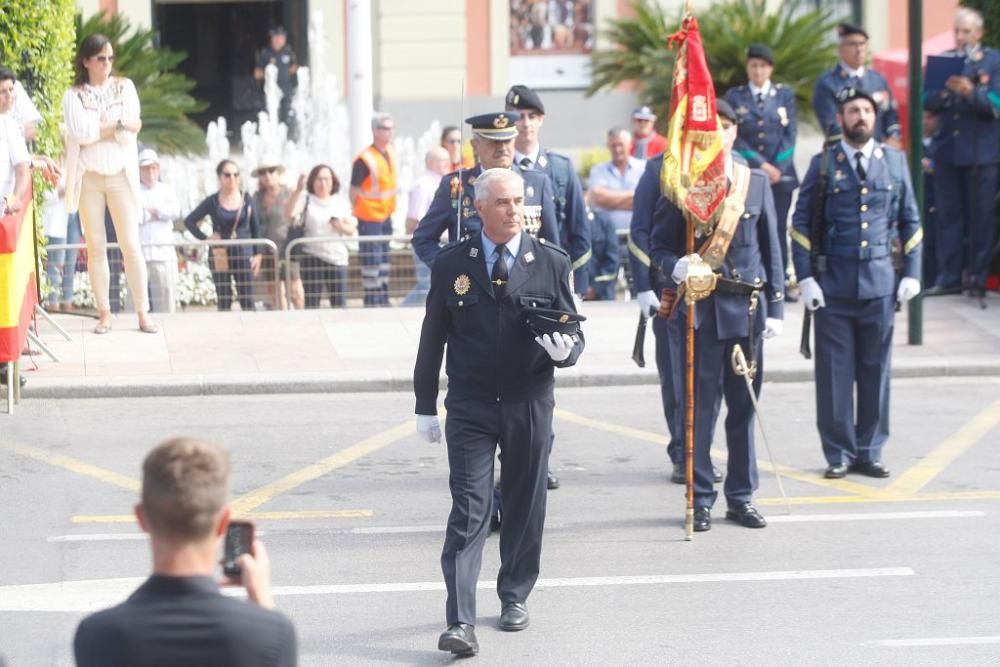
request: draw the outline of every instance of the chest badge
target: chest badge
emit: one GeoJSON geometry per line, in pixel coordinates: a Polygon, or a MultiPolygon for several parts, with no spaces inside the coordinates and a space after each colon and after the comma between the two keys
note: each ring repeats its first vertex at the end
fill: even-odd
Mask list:
{"type": "Polygon", "coordinates": [[[525,192],[526,198],[531,198],[533,197],[535,192],[533,187],[529,185],[526,189],[525,192]]]}
{"type": "Polygon", "coordinates": [[[533,252],[529,251],[524,254],[524,261],[529,264],[533,262],[535,258],[534,257],[533,252]]]}
{"type": "Polygon", "coordinates": [[[471,247],[469,251],[469,257],[474,258],[478,257],[479,251],[479,249],[475,247],[471,247]]]}
{"type": "Polygon", "coordinates": [[[780,122],[782,126],[788,126],[789,122],[789,119],[786,107],[782,106],[777,108],[777,113],[779,117],[780,122]]]}
{"type": "Polygon", "coordinates": [[[461,274],[455,279],[453,287],[456,295],[463,296],[467,294],[471,287],[471,281],[469,276],[465,274],[461,274]]]}

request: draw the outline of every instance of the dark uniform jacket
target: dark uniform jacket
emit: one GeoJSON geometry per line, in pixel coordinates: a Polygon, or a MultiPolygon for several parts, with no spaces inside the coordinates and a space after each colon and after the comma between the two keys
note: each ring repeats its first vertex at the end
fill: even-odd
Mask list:
{"type": "Polygon", "coordinates": [[[277,83],[280,89],[287,95],[292,92],[297,83],[297,77],[289,72],[291,67],[296,64],[296,55],[289,44],[285,44],[279,51],[274,51],[269,45],[259,50],[256,66],[263,70],[270,64],[274,64],[277,69],[277,83]]]}
{"type": "Polygon", "coordinates": [[[660,154],[646,162],[646,166],[633,194],[633,203],[628,242],[629,259],[632,270],[633,283],[637,293],[648,291],[657,287],[651,284],[650,275],[650,235],[652,224],[652,216],[660,196],[660,174],[664,155],[660,154]]]}
{"type": "Polygon", "coordinates": [[[815,277],[826,297],[858,300],[879,298],[894,294],[895,277],[890,250],[890,241],[898,234],[904,253],[903,275],[920,280],[923,233],[904,152],[878,144],[868,163],[866,183],[862,185],[840,143],[824,153],[828,158],[823,245],[821,252],[827,257],[827,271],[815,276],[810,261],[809,201],[819,176],[820,155],[814,156],[802,185],[793,219],[792,240],[792,256],[798,280],[815,277]]]}
{"type": "MultiPolygon", "coordinates": [[[[482,222],[474,206],[475,195],[474,188],[475,181],[482,172],[482,165],[477,165],[471,169],[453,172],[443,177],[427,212],[413,232],[412,245],[419,259],[431,267],[440,249],[440,238],[447,230],[449,242],[455,242],[466,236],[478,234],[482,228],[482,222]],[[460,215],[462,229],[456,236],[456,225],[460,215]]],[[[511,169],[524,178],[525,196],[525,228],[533,236],[559,244],[559,227],[556,214],[553,186],[543,172],[523,171],[515,165],[511,169]]]]}
{"type": "MultiPolygon", "coordinates": [[[[973,95],[968,99],[946,89],[926,92],[925,97],[925,108],[939,114],[939,132],[942,140],[937,147],[936,159],[949,161],[959,167],[1000,163],[1000,126],[997,122],[1000,117],[1000,52],[987,47],[978,47],[971,56],[965,57],[962,75],[971,79],[975,86],[973,95]]],[[[943,54],[961,56],[954,50],[943,54]]]]}
{"type": "Polygon", "coordinates": [[[898,138],[902,135],[898,117],[898,109],[885,79],[882,75],[867,66],[860,78],[851,75],[839,62],[833,69],[823,74],[815,85],[813,95],[813,107],[824,133],[829,140],[839,140],[843,135],[836,116],[838,111],[837,96],[840,91],[848,87],[861,88],[872,94],[878,104],[875,132],[875,140],[880,141],[890,138],[898,138]]]}
{"type": "MultiPolygon", "coordinates": [[[[750,183],[745,201],[745,209],[719,272],[726,278],[760,285],[762,292],[755,325],[756,333],[762,332],[763,317],[783,319],[784,269],[782,265],[772,193],[766,174],[759,170],[752,170],[750,183]]],[[[687,254],[687,224],[680,209],[666,198],[661,198],[657,204],[651,234],[651,261],[660,266],[669,281],[677,260],[687,254]]],[[[718,340],[749,337],[748,296],[717,292],[696,304],[696,327],[704,318],[703,309],[714,308],[718,340]]],[[[704,242],[703,237],[695,240],[695,252],[704,242]]],[[[680,308],[685,309],[683,301],[680,308]]]]}
{"type": "Polygon", "coordinates": [[[211,665],[215,667],[251,667],[260,666],[291,667],[297,664],[297,643],[294,629],[288,618],[277,612],[221,595],[215,582],[209,577],[172,577],[153,575],[123,603],[85,618],[78,627],[74,642],[75,659],[78,667],[143,667],[187,665],[211,665]]]}
{"type": "Polygon", "coordinates": [[[772,83],[768,93],[763,98],[763,109],[759,108],[753,94],[748,85],[739,86],[726,92],[725,97],[738,116],[738,133],[733,150],[746,159],[750,167],[758,168],[766,162],[781,170],[782,178],[775,186],[793,190],[799,183],[794,163],[794,154],[797,128],[794,90],[786,86],[772,83]]]}
{"type": "Polygon", "coordinates": [[[537,241],[524,232],[503,298],[498,300],[487,275],[481,234],[477,233],[442,250],[434,263],[414,373],[417,415],[436,415],[440,368],[446,342],[448,390],[456,396],[491,402],[517,402],[535,399],[552,393],[554,385],[553,366],[566,367],[574,365],[584,347],[583,335],[579,334],[572,353],[563,362],[554,362],[535,340],[521,312],[524,307],[542,307],[576,312],[569,282],[570,264],[567,252],[542,239],[537,241]]]}
{"type": "Polygon", "coordinates": [[[533,166],[548,176],[554,187],[555,207],[559,230],[558,242],[569,254],[574,273],[575,290],[578,294],[585,292],[589,282],[589,276],[586,267],[591,257],[591,231],[581,185],[569,157],[540,148],[537,163],[533,166]]]}

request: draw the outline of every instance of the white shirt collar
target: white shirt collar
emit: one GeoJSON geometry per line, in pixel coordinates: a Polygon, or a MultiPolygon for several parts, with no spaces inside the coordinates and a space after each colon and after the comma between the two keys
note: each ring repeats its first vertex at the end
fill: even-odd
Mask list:
{"type": "Polygon", "coordinates": [[[520,167],[522,159],[526,157],[531,160],[531,168],[538,164],[538,159],[541,149],[540,143],[538,144],[533,152],[533,153],[525,155],[519,152],[515,149],[515,161],[520,167]]]}
{"type": "MultiPolygon", "coordinates": [[[[484,260],[488,260],[492,258],[496,250],[497,244],[492,241],[483,230],[481,238],[483,250],[485,255],[484,260]]],[[[522,234],[519,233],[505,244],[505,248],[515,260],[518,256],[522,238],[522,234]]]]}
{"type": "Polygon", "coordinates": [[[758,88],[752,83],[748,83],[748,87],[753,95],[754,98],[756,99],[758,93],[762,94],[765,97],[767,97],[770,91],[772,85],[769,79],[762,87],[758,88]]]}
{"type": "Polygon", "coordinates": [[[870,139],[863,147],[859,149],[852,146],[843,139],[840,141],[842,149],[853,162],[855,153],[859,150],[862,152],[865,160],[870,160],[871,157],[876,145],[874,139],[870,139]]]}
{"type": "Polygon", "coordinates": [[[841,60],[839,64],[848,74],[859,78],[863,77],[865,72],[865,68],[863,65],[856,69],[853,69],[848,66],[841,60]]]}

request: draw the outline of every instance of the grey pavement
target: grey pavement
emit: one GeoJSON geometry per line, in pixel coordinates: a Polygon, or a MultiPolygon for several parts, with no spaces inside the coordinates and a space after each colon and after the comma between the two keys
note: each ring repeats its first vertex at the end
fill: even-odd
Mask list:
{"type": "MultiPolygon", "coordinates": [[[[418,344],[423,308],[388,308],[239,313],[197,312],[157,316],[162,331],[154,336],[138,332],[133,314],[116,315],[112,332],[106,336],[93,334],[94,319],[72,315],[54,315],[56,321],[70,332],[73,341],[64,341],[51,325],[40,322],[41,340],[62,360],[56,364],[39,352],[22,360],[22,369],[29,382],[21,399],[311,392],[406,391],[411,388],[412,368],[418,344]]],[[[964,296],[939,297],[923,300],[923,346],[908,345],[908,317],[905,311],[897,315],[893,362],[894,377],[1000,375],[1000,299],[990,294],[985,311],[964,296]]],[[[577,367],[556,372],[559,386],[586,386],[656,384],[653,332],[646,334],[646,368],[640,369],[630,359],[638,317],[635,302],[587,302],[583,307],[587,348],[577,367]]],[[[783,335],[765,343],[765,381],[810,381],[813,365],[798,354],[803,305],[788,304],[783,335]]]]}

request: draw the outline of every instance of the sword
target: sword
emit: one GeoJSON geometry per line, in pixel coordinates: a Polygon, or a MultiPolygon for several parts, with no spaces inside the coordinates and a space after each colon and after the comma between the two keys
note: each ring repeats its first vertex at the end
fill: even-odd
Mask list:
{"type": "Polygon", "coordinates": [[[641,368],[645,368],[644,349],[644,344],[648,320],[644,313],[640,313],[632,354],[632,360],[641,368]]]}
{"type": "Polygon", "coordinates": [[[734,373],[744,377],[749,396],[758,422],[760,431],[771,466],[776,478],[781,495],[786,505],[788,514],[791,514],[791,507],[770,447],[752,383],[755,370],[750,369],[740,343],[733,346],[731,362],[734,373]]]}

